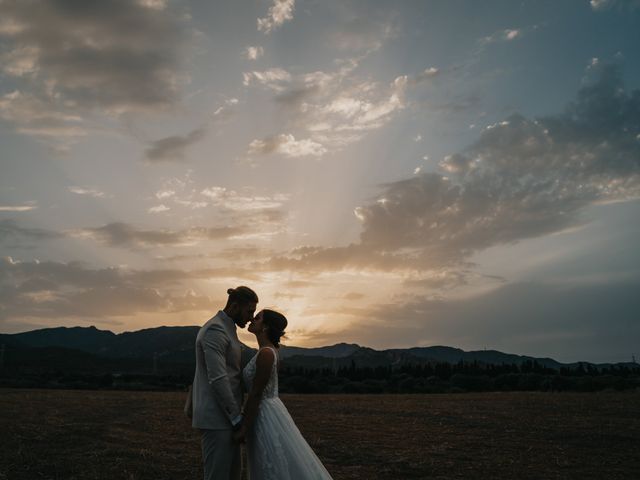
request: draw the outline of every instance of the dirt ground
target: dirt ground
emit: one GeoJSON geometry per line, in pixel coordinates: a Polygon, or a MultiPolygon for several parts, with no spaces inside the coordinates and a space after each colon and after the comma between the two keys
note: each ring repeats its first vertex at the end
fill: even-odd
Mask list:
{"type": "MultiPolygon", "coordinates": [[[[335,479],[640,479],[640,393],[480,393],[474,394],[400,395],[284,395],[283,399],[302,432],[335,479]]],[[[149,480],[202,478],[199,438],[182,413],[184,393],[0,389],[0,479],[106,479],[149,480]]]]}

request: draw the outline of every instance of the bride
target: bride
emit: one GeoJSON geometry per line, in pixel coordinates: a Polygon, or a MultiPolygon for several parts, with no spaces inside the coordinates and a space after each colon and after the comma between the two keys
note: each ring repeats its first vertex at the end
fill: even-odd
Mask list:
{"type": "Polygon", "coordinates": [[[280,313],[265,308],[250,323],[248,330],[256,336],[260,348],[243,370],[243,379],[246,389],[249,393],[245,406],[242,426],[236,434],[236,438],[241,439],[246,437],[249,475],[250,480],[320,480],[331,479],[330,475],[301,434],[278,395],[278,378],[277,373],[279,341],[287,325],[287,319],[280,313]]]}

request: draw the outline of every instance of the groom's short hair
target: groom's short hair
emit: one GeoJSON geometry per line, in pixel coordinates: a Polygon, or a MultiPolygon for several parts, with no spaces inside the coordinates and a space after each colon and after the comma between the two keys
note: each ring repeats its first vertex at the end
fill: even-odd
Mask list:
{"type": "Polygon", "coordinates": [[[248,303],[257,303],[259,302],[257,294],[250,288],[245,286],[237,286],[239,287],[227,289],[228,296],[227,305],[230,305],[234,303],[237,303],[241,305],[245,305],[248,303]]]}

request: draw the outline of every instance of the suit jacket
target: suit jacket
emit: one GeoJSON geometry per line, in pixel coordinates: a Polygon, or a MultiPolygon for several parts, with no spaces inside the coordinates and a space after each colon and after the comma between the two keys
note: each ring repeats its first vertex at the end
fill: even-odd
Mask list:
{"type": "Polygon", "coordinates": [[[232,420],[241,413],[242,399],[242,381],[241,358],[242,345],[238,340],[235,322],[221,310],[201,328],[196,338],[196,368],[192,391],[193,412],[192,423],[193,428],[208,429],[232,429],[232,420]]]}

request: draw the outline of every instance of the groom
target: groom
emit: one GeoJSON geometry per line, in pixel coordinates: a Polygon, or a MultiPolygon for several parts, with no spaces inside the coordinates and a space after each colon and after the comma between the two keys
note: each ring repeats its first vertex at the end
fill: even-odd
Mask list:
{"type": "Polygon", "coordinates": [[[200,430],[205,480],[219,479],[239,480],[241,475],[241,464],[240,447],[233,437],[233,433],[241,427],[242,421],[241,407],[242,403],[241,344],[237,337],[236,326],[243,328],[254,316],[258,299],[256,292],[245,286],[227,290],[228,298],[226,306],[213,317],[200,329],[196,339],[196,368],[192,393],[193,410],[192,427],[200,430]]]}

